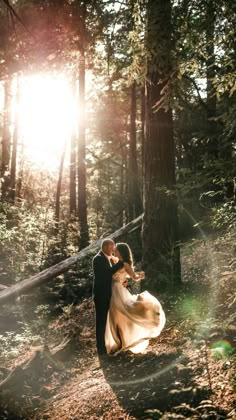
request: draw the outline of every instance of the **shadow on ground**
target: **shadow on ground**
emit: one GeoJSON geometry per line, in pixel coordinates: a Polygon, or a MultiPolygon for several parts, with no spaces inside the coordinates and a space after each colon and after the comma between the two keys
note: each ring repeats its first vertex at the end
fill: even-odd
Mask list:
{"type": "Polygon", "coordinates": [[[164,412],[170,411],[184,417],[181,418],[189,418],[196,413],[195,407],[199,406],[200,402],[208,399],[211,391],[207,388],[201,388],[197,387],[193,377],[192,369],[188,366],[189,360],[180,353],[176,352],[158,355],[150,352],[146,355],[142,355],[122,354],[116,357],[110,357],[106,360],[101,360],[101,365],[106,379],[115,393],[120,404],[128,414],[137,418],[161,418],[164,412]]]}

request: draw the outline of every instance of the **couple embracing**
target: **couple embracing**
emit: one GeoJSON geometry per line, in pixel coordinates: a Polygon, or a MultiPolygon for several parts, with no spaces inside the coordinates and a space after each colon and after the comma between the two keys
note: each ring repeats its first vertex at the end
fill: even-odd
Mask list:
{"type": "Polygon", "coordinates": [[[135,281],[142,280],[145,276],[143,271],[138,274],[134,273],[132,253],[129,247],[126,243],[120,243],[116,244],[110,239],[104,239],[102,243],[101,249],[93,259],[94,282],[93,286],[93,290],[96,318],[96,340],[98,355],[115,354],[129,350],[135,353],[143,352],[149,344],[149,339],[158,336],[162,330],[165,324],[165,316],[160,303],[153,295],[146,291],[136,295],[130,293],[126,286],[128,277],[135,281]]]}

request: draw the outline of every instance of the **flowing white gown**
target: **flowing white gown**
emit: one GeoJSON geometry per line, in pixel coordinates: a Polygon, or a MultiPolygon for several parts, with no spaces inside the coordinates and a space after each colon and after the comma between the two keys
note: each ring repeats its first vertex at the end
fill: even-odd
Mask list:
{"type": "Polygon", "coordinates": [[[130,350],[134,353],[142,353],[147,347],[149,343],[149,339],[159,336],[165,324],[166,318],[160,302],[152,295],[147,290],[137,295],[132,295],[127,288],[123,286],[127,276],[125,269],[121,269],[113,275],[112,288],[112,293],[106,326],[105,337],[106,348],[108,353],[118,353],[122,351],[130,350]]]}

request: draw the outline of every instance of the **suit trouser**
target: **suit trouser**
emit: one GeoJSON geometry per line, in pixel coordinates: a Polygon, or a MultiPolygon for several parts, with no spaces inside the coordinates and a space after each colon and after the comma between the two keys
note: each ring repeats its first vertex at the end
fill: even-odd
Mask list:
{"type": "Polygon", "coordinates": [[[94,298],[95,307],[96,323],[96,342],[98,354],[106,354],[105,339],[105,331],[107,318],[107,314],[109,309],[109,303],[98,299],[94,298]]]}

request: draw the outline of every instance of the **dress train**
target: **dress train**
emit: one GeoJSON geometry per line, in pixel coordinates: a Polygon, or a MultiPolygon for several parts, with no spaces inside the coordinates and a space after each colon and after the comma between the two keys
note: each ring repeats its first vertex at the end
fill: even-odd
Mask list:
{"type": "Polygon", "coordinates": [[[106,326],[105,337],[106,348],[108,353],[118,354],[119,352],[129,350],[134,353],[143,353],[149,344],[149,339],[159,336],[165,324],[166,318],[160,302],[153,295],[146,291],[136,295],[131,294],[127,288],[122,285],[126,279],[126,271],[123,269],[117,272],[113,277],[112,289],[112,293],[106,326]]]}

